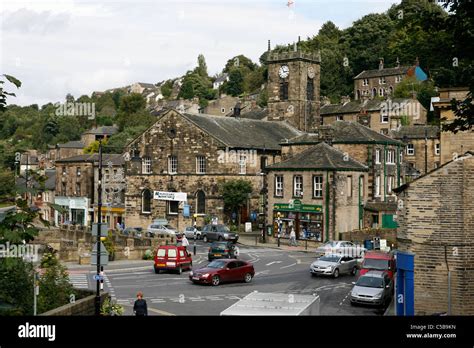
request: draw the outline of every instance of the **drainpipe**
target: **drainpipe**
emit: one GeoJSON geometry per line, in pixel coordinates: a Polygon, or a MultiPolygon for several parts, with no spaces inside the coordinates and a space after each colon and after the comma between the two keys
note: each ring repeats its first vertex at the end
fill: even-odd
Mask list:
{"type": "Polygon", "coordinates": [[[398,145],[397,148],[397,186],[399,187],[401,184],[401,170],[400,153],[400,145],[398,145]]]}
{"type": "Polygon", "coordinates": [[[362,199],[361,194],[362,196],[361,187],[361,180],[363,180],[363,176],[359,176],[358,189],[358,206],[359,226],[359,230],[363,229],[362,228],[362,211],[361,206],[362,208],[361,201],[362,199]]]}
{"type": "Polygon", "coordinates": [[[333,227],[332,229],[334,241],[336,238],[336,227],[335,223],[336,217],[336,199],[337,195],[336,188],[336,173],[337,172],[333,171],[333,197],[332,202],[333,200],[332,209],[333,207],[332,216],[332,220],[333,227]]]}
{"type": "Polygon", "coordinates": [[[326,242],[329,241],[329,171],[326,171],[326,197],[325,201],[326,209],[325,215],[326,219],[326,229],[325,227],[326,233],[326,242]]]}
{"type": "Polygon", "coordinates": [[[387,189],[386,176],[386,168],[387,150],[387,144],[385,144],[384,147],[384,156],[383,160],[384,170],[384,202],[386,202],[386,193],[387,189]]]}

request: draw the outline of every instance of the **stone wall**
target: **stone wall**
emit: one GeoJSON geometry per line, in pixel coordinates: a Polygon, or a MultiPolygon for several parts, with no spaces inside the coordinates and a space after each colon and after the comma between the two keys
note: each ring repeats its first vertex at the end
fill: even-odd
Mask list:
{"type": "Polygon", "coordinates": [[[355,242],[362,244],[366,240],[372,240],[376,237],[387,240],[387,246],[397,248],[397,229],[364,229],[362,230],[355,230],[347,232],[341,233],[340,240],[347,240],[355,242]]]}
{"type": "MultiPolygon", "coordinates": [[[[75,303],[71,303],[54,309],[44,313],[40,314],[40,316],[91,316],[95,315],[95,294],[90,290],[91,295],[76,301],[75,303]]],[[[101,303],[103,303],[110,295],[106,292],[101,292],[101,303]]]]}
{"type": "Polygon", "coordinates": [[[407,251],[415,253],[415,314],[427,315],[442,312],[447,312],[448,304],[448,266],[451,273],[452,315],[474,315],[474,309],[474,256],[473,252],[474,248],[474,156],[465,156],[442,167],[414,181],[399,194],[400,203],[398,217],[399,227],[397,239],[400,250],[407,251]]]}

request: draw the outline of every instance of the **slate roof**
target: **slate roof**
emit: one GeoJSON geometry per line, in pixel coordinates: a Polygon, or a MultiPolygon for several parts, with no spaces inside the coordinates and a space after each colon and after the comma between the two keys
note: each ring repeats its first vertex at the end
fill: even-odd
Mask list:
{"type": "Polygon", "coordinates": [[[281,146],[279,144],[283,139],[292,138],[301,134],[298,130],[283,122],[273,122],[240,118],[216,116],[201,114],[194,114],[184,113],[182,116],[197,126],[229,147],[247,149],[257,149],[280,150],[281,146]]]}
{"type": "MultiPolygon", "coordinates": [[[[337,121],[329,125],[320,127],[321,131],[326,130],[332,134],[332,143],[362,143],[369,144],[373,143],[382,144],[403,145],[400,141],[393,139],[375,131],[357,122],[341,121],[337,121]]],[[[281,145],[290,144],[315,144],[322,141],[319,134],[313,133],[308,133],[293,138],[281,145]]]]}
{"type": "Polygon", "coordinates": [[[425,129],[427,132],[427,137],[430,139],[435,139],[439,138],[440,133],[440,129],[438,126],[424,125],[418,125],[416,126],[404,126],[400,127],[400,129],[395,131],[391,131],[391,136],[396,139],[402,140],[405,136],[409,139],[425,139],[425,129]]]}
{"type": "MultiPolygon", "coordinates": [[[[98,154],[84,154],[61,159],[56,161],[56,163],[88,163],[86,162],[93,163],[98,162],[98,154]]],[[[103,154],[102,164],[105,165],[110,161],[114,165],[124,165],[125,161],[121,154],[103,154]]]]}
{"type": "Polygon", "coordinates": [[[243,118],[257,120],[261,120],[267,117],[268,115],[268,109],[264,108],[266,109],[257,109],[251,110],[241,114],[240,117],[243,118]]]}
{"type": "Polygon", "coordinates": [[[112,126],[100,126],[102,127],[93,128],[83,133],[86,134],[105,135],[112,135],[118,132],[118,127],[112,126]]]}
{"type": "Polygon", "coordinates": [[[226,73],[223,74],[217,77],[215,81],[213,82],[217,83],[224,82],[227,80],[228,74],[226,73]]]}
{"type": "Polygon", "coordinates": [[[400,66],[402,67],[386,68],[382,69],[364,70],[353,79],[358,79],[369,78],[386,76],[401,75],[405,75],[408,71],[411,68],[408,66],[400,66]]]}
{"type": "Polygon", "coordinates": [[[57,147],[60,148],[77,148],[81,149],[84,148],[85,144],[80,141],[68,141],[70,142],[59,144],[57,144],[57,147]]]}
{"type": "MultiPolygon", "coordinates": [[[[44,174],[46,178],[44,185],[44,190],[54,191],[55,189],[56,170],[54,169],[46,169],[44,174]]],[[[29,180],[29,187],[32,187],[38,189],[40,188],[40,184],[35,180],[31,178],[29,180]]],[[[19,178],[16,178],[16,185],[22,187],[26,186],[25,185],[25,178],[21,177],[17,177],[19,178]]]]}
{"type": "Polygon", "coordinates": [[[409,103],[413,101],[413,99],[407,98],[390,98],[391,104],[388,104],[390,99],[384,100],[375,99],[360,101],[352,101],[345,104],[329,104],[321,106],[321,116],[336,114],[355,113],[359,113],[362,109],[370,112],[379,111],[385,106],[390,105],[392,106],[392,110],[395,110],[400,104],[409,103]]]}
{"type": "Polygon", "coordinates": [[[368,167],[351,158],[347,158],[344,153],[323,142],[300,153],[286,160],[267,167],[270,170],[335,170],[358,171],[367,171],[368,167]]]}

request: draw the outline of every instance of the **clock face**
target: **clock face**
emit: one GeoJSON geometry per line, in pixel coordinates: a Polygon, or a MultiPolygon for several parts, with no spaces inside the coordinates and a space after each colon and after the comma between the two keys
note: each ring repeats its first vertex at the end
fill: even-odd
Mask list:
{"type": "Polygon", "coordinates": [[[279,76],[284,79],[285,77],[286,79],[289,75],[289,67],[286,65],[284,65],[280,67],[279,72],[279,76]]]}
{"type": "Polygon", "coordinates": [[[308,76],[311,80],[312,79],[315,77],[315,71],[313,67],[309,67],[308,70],[308,76]]]}

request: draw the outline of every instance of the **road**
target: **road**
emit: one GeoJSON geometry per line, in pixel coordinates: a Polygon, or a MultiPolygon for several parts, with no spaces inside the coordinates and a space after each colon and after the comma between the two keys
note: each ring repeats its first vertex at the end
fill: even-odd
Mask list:
{"type": "MultiPolygon", "coordinates": [[[[147,301],[150,315],[216,315],[252,291],[285,293],[290,294],[318,294],[321,300],[320,315],[383,315],[383,309],[378,309],[362,307],[354,307],[350,305],[348,296],[356,277],[349,275],[342,275],[336,279],[328,277],[312,277],[309,272],[309,266],[315,260],[311,253],[287,251],[269,248],[239,245],[240,251],[239,258],[254,264],[256,275],[250,284],[240,283],[222,284],[217,287],[192,284],[188,278],[188,271],[180,275],[173,273],[154,274],[153,261],[141,262],[138,267],[131,265],[126,265],[116,269],[105,269],[105,290],[109,292],[114,300],[125,307],[125,314],[132,314],[132,306],[137,292],[142,291],[147,301]]],[[[71,271],[71,278],[76,287],[89,288],[94,289],[93,270],[91,269],[71,271]]],[[[193,269],[207,265],[207,252],[208,244],[198,241],[197,255],[193,257],[193,269]]]]}

